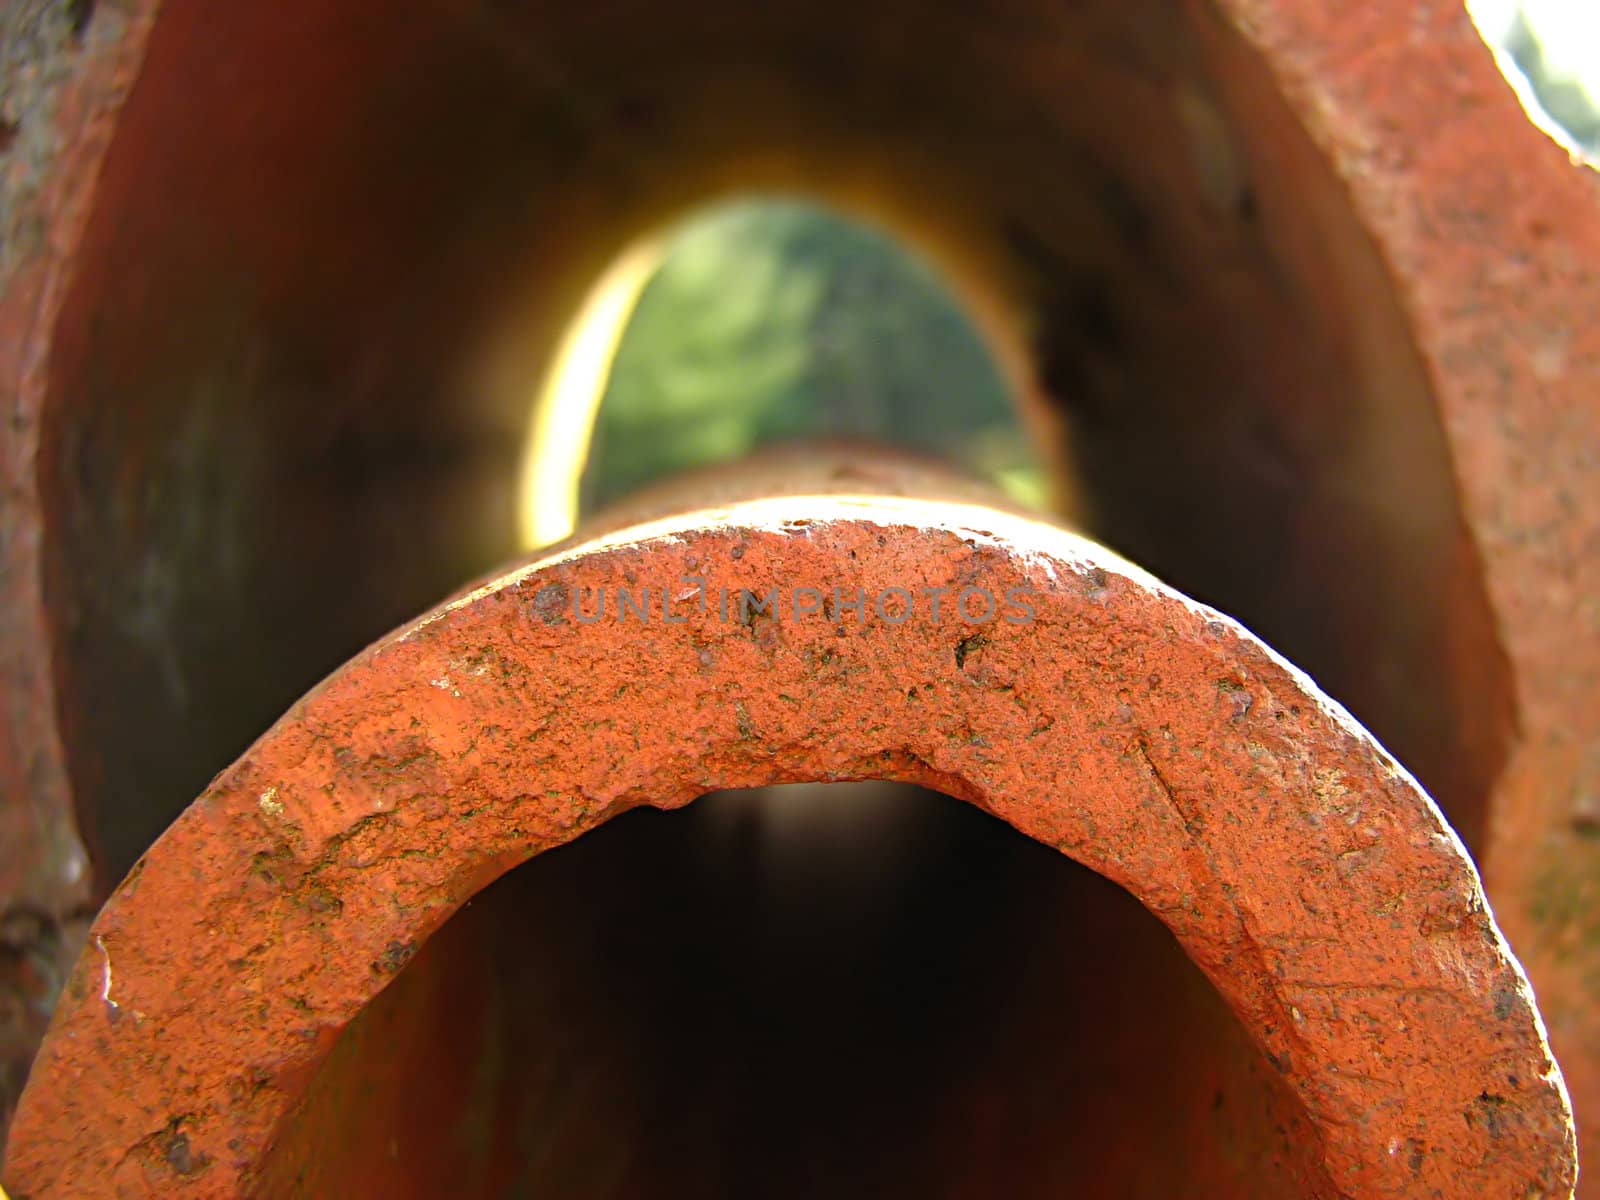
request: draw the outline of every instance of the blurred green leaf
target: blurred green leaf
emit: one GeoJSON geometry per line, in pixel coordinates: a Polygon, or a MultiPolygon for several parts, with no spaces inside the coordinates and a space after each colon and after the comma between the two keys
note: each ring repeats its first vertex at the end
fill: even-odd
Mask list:
{"type": "Polygon", "coordinates": [[[723,207],[686,227],[672,242],[661,268],[643,292],[618,351],[601,408],[584,488],[586,508],[593,508],[672,471],[733,458],[763,444],[806,436],[859,436],[914,447],[963,463],[1022,497],[1043,496],[1044,482],[995,364],[957,302],[930,267],[884,234],[809,205],[756,199],[723,207]]]}

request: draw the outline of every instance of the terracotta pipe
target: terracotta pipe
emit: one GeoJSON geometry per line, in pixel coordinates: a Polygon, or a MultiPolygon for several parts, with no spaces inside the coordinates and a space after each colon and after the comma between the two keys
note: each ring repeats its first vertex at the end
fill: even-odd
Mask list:
{"type": "Polygon", "coordinates": [[[1599,546],[1600,222],[1595,179],[1529,126],[1456,0],[1136,0],[978,4],[907,15],[897,6],[702,3],[687,20],[672,6],[393,4],[376,0],[129,0],[123,3],[0,3],[0,551],[0,1106],[2,1123],[90,916],[160,829],[305,688],[385,630],[516,551],[517,468],[538,373],[578,301],[630,240],[730,190],[790,190],[884,222],[934,255],[960,283],[1024,386],[1033,423],[1102,541],[1243,621],[1342,702],[1423,782],[1477,856],[1499,915],[1534,979],[1581,1113],[1600,1106],[1600,861],[1599,546]]]}
{"type": "Polygon", "coordinates": [[[1572,1121],[1525,978],[1495,924],[1460,840],[1417,784],[1339,707],[1234,621],[1180,596],[1100,545],[970,499],[790,494],[662,516],[585,539],[487,582],[398,630],[319,684],[178,818],[101,910],[25,1091],[9,1145],[6,1182],[29,1200],[126,1196],[501,1195],[520,1186],[569,1196],[815,1194],[819,1162],[833,1195],[1569,1196],[1575,1173],[1572,1121]],[[941,911],[949,877],[896,917],[896,939],[920,931],[915,953],[850,959],[869,920],[839,926],[820,960],[854,962],[850,978],[896,1019],[880,1027],[834,1020],[824,991],[782,974],[783,959],[742,959],[782,925],[739,882],[696,905],[672,856],[714,789],[865,778],[915,784],[967,802],[1003,823],[972,816],[938,869],[993,870],[941,911]],[[752,1012],[737,964],[759,961],[788,982],[752,1012]],[[908,1024],[919,1032],[874,1083],[871,1064],[908,1024]],[[778,1079],[754,1073],[747,1038],[759,1030],[778,1079]],[[762,1156],[747,1162],[736,1132],[760,1131],[762,1156]],[[767,1103],[797,1126],[751,1124],[767,1103]],[[741,602],[742,589],[776,599],[767,611],[741,602]],[[811,1045],[812,1020],[844,1045],[811,1045]]]}

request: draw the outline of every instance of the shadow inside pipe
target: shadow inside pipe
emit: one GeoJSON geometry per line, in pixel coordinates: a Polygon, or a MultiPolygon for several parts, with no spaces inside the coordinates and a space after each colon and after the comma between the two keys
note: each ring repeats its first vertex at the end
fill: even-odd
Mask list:
{"type": "Polygon", "coordinates": [[[192,797],[307,688],[359,648],[515,552],[530,397],[594,284],[638,237],[731,195],[780,192],[870,219],[938,264],[1014,363],[1058,487],[1082,494],[1086,531],[1190,595],[1236,616],[1344,703],[1433,793],[1470,846],[1479,846],[1514,725],[1509,669],[1458,498],[1458,473],[1433,388],[1442,368],[1373,225],[1375,211],[1305,128],[1307,101],[1287,94],[1280,66],[1216,4],[1134,0],[936,6],[389,4],[374,0],[163,0],[133,80],[95,184],[50,335],[38,458],[39,540],[60,742],[97,886],[105,892],[192,797]]]}
{"type": "Polygon", "coordinates": [[[1122,889],[968,805],[906,784],[806,785],[714,794],[679,812],[635,811],[510,873],[463,908],[342,1036],[266,1161],[259,1195],[652,1197],[705,1196],[1307,1196],[1331,1190],[1317,1163],[1317,1138],[1299,1102],[1165,928],[1122,889]]]}

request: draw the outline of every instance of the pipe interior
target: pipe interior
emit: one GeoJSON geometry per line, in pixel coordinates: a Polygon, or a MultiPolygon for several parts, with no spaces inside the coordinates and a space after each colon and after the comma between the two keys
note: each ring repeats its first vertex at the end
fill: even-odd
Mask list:
{"type": "MultiPolygon", "coordinates": [[[[808,196],[891,227],[944,266],[1020,382],[1024,406],[1091,532],[1178,587],[1239,617],[1346,703],[1438,798],[1471,844],[1512,723],[1510,686],[1457,502],[1446,445],[1400,292],[1332,172],[1255,51],[1208,2],[1006,0],[977,4],[548,4],[536,1],[165,0],[103,168],[52,348],[40,464],[48,597],[62,730],[80,822],[103,887],[110,887],[167,823],[295,699],[352,652],[517,551],[518,470],[536,382],[588,286],[634,238],[720,197],[758,189],[808,196]]],[[[959,803],[920,793],[863,832],[854,811],[812,813],[834,848],[799,854],[804,830],[789,830],[775,860],[725,797],[671,815],[634,813],[514,872],[449,923],[344,1035],[267,1163],[262,1194],[505,1195],[1309,1195],[1327,1191],[1300,1105],[1162,927],[1119,889],[959,803]]]]}
{"type": "MultiPolygon", "coordinates": [[[[517,550],[517,468],[539,372],[588,286],[633,238],[718,197],[761,188],[810,197],[879,220],[942,263],[1023,383],[1027,415],[1081,500],[1090,531],[1182,589],[1239,617],[1346,703],[1439,799],[1471,845],[1512,723],[1511,697],[1424,369],[1398,292],[1337,178],[1289,109],[1264,61],[1211,4],[1158,0],[1002,0],[976,5],[701,2],[685,6],[438,0],[397,6],[373,0],[165,0],[111,144],[52,349],[41,458],[47,589],[62,730],[80,822],[102,887],[109,888],[162,828],[301,693],[355,650],[517,550]]],[[[86,20],[127,19],[103,5],[86,20]]]]}
{"type": "Polygon", "coordinates": [[[1163,926],[1122,889],[970,805],[907,784],[796,785],[710,795],[674,813],[638,809],[509,873],[451,919],[344,1033],[280,1134],[259,1178],[260,1196],[813,1197],[949,1196],[1298,1197],[1334,1193],[1318,1162],[1318,1139],[1295,1095],[1163,926]]]}

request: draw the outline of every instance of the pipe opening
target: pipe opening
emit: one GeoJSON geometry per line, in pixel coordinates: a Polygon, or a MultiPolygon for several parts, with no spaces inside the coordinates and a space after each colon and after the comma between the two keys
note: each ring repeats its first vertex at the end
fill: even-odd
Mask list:
{"type": "MultiPolygon", "coordinates": [[[[376,644],[314,690],[186,811],[107,904],[73,975],[10,1141],[16,1179],[39,1193],[108,1179],[117,1188],[340,1196],[386,1183],[375,1172],[415,1141],[432,1189],[481,1184],[498,1126],[476,1118],[507,1076],[535,1091],[536,1131],[578,1139],[571,1161],[605,1165],[608,1146],[645,1146],[651,1127],[624,1107],[659,1084],[632,1079],[619,1102],[545,1054],[631,1065],[633,1032],[677,1046],[611,971],[616,926],[588,920],[620,898],[619,921],[641,924],[670,890],[671,839],[647,829],[640,868],[598,869],[555,904],[475,905],[483,940],[458,941],[460,907],[502,874],[534,879],[545,853],[573,842],[603,844],[608,821],[642,804],[673,810],[717,787],[874,778],[923,785],[966,800],[1121,885],[1156,916],[1215,989],[1261,1054],[1221,1055],[1243,1035],[1176,997],[1176,966],[1145,970],[1134,937],[1114,937],[1116,994],[1144,1004],[1116,1064],[1161,1086],[1117,1113],[1130,1179],[1182,1164],[1150,1194],[1287,1195],[1560,1191],[1572,1178],[1570,1112],[1526,983],[1492,921],[1475,874],[1429,800],[1345,714],[1256,639],[1090,541],[1038,520],[933,492],[866,494],[780,495],[660,516],[569,547],[462,594],[376,644]],[[669,621],[656,583],[658,620],[566,621],[558,610],[577,595],[693,576],[774,583],[765,614],[696,607],[669,621]],[[846,596],[1032,593],[1019,620],[861,603],[780,615],[773,601],[805,580],[833,583],[846,596]],[[487,999],[569,998],[535,1023],[558,1042],[510,1055],[513,1036],[487,999]],[[1249,1104],[1237,1132],[1204,1124],[1236,1070],[1299,1102],[1249,1104]],[[544,935],[558,943],[523,986],[484,983],[486,966],[535,961],[544,935]],[[454,945],[460,956],[406,973],[411,990],[386,986],[436,947],[454,945]],[[585,1103],[621,1111],[579,1122],[585,1103]],[[1181,1047],[1220,1059],[1178,1064],[1181,1047]],[[431,1104],[424,1118],[387,1108],[431,1104]]],[[[1086,1060],[1112,1028],[1074,1017],[1025,968],[987,960],[976,936],[950,951],[1010,990],[991,1005],[996,1044],[1020,1047],[996,1067],[999,1105],[1086,1060]]],[[[1019,1126],[981,1105],[946,1140],[905,1137],[908,1175],[963,1147],[989,1171],[979,1133],[1004,1141],[1019,1126]]],[[[995,1154],[1033,1185],[1078,1119],[1059,1085],[1037,1122],[1044,1159],[995,1154]]],[[[1051,931],[1050,968],[1094,959],[1068,936],[1099,926],[1086,907],[1069,906],[1051,931]]],[[[1099,1156],[1110,1134],[1068,1169],[1094,1193],[1130,1191],[1099,1156]]],[[[1035,927],[1053,905],[1007,891],[1008,925],[1035,927]]],[[[928,998],[939,1019],[981,1016],[982,1000],[928,998]]],[[[960,897],[961,881],[947,875],[928,886],[932,897],[960,897]]],[[[951,839],[964,855],[982,839],[974,830],[951,839]]],[[[723,896],[705,924],[742,907],[723,896]]],[[[745,1045],[722,1073],[762,1055],[745,1045]]]]}
{"type": "Polygon", "coordinates": [[[509,873],[452,918],[341,1036],[265,1164],[262,1196],[341,1194],[600,1197],[751,1196],[1312,1195],[1318,1180],[1316,1140],[1298,1101],[1166,929],[1120,888],[968,804],[906,784],[805,784],[712,794],[679,811],[636,810],[509,873]]]}
{"type": "Polygon", "coordinates": [[[568,537],[577,522],[672,474],[738,459],[778,442],[864,441],[907,448],[957,464],[1022,505],[1065,511],[1067,487],[1058,464],[1054,479],[1040,458],[1037,422],[1021,405],[1020,352],[997,352],[1002,335],[983,328],[938,264],[880,224],[798,197],[755,195],[718,200],[635,242],[597,279],[565,334],[540,390],[523,469],[521,520],[529,549],[568,537]]]}

